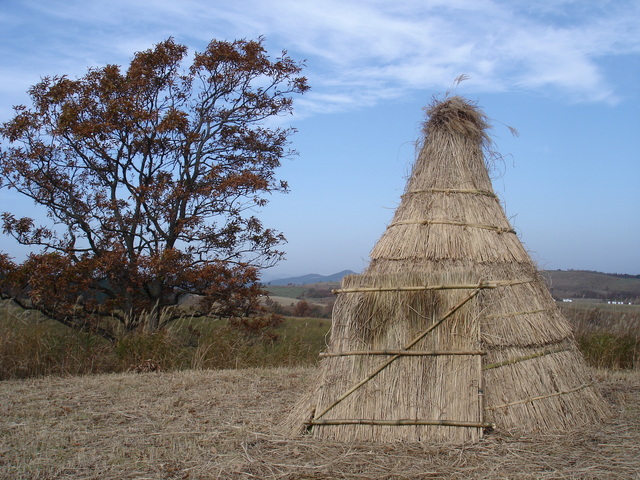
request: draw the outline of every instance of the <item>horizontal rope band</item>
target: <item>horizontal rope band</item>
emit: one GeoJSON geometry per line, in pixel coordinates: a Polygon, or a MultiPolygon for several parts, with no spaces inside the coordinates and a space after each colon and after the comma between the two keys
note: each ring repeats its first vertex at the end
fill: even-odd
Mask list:
{"type": "Polygon", "coordinates": [[[512,312],[501,314],[491,315],[489,315],[485,318],[489,319],[498,318],[504,318],[523,315],[540,313],[545,312],[551,310],[548,308],[542,308],[544,309],[539,309],[526,311],[512,312]]]}
{"type": "Polygon", "coordinates": [[[483,366],[483,370],[487,370],[517,363],[528,360],[533,359],[552,354],[564,352],[571,350],[567,348],[561,348],[563,349],[546,350],[542,352],[536,352],[536,353],[499,362],[490,364],[483,366]]]}
{"type": "Polygon", "coordinates": [[[355,351],[333,352],[321,352],[319,356],[324,357],[353,356],[354,355],[388,355],[411,356],[436,356],[459,355],[474,356],[481,355],[485,355],[488,353],[481,351],[420,351],[398,350],[373,350],[371,351],[355,351]]]}
{"type": "Polygon", "coordinates": [[[496,288],[498,285],[480,284],[463,284],[459,285],[435,285],[413,286],[376,287],[360,287],[337,289],[332,290],[332,293],[336,294],[362,292],[383,292],[387,291],[392,292],[417,291],[432,290],[464,289],[487,288],[496,288]]]}
{"type": "Polygon", "coordinates": [[[498,199],[498,196],[494,193],[490,191],[486,190],[469,189],[441,188],[432,188],[428,189],[413,190],[407,192],[402,196],[406,195],[425,193],[447,193],[445,194],[454,193],[471,194],[487,196],[493,198],[498,199]]]}
{"type": "Polygon", "coordinates": [[[495,428],[495,424],[491,423],[467,421],[443,420],[427,420],[411,419],[389,420],[357,419],[331,419],[327,420],[310,420],[304,423],[309,426],[354,425],[392,426],[414,426],[418,425],[431,426],[447,426],[473,428],[495,428]]]}
{"type": "Polygon", "coordinates": [[[511,228],[506,228],[498,227],[493,225],[477,224],[444,220],[407,220],[403,221],[394,222],[387,227],[389,228],[400,225],[409,225],[413,224],[422,225],[432,225],[436,224],[447,225],[476,228],[494,231],[498,233],[517,233],[511,228]]]}
{"type": "Polygon", "coordinates": [[[533,397],[526,399],[500,405],[492,406],[485,407],[485,410],[494,410],[520,404],[532,402],[544,399],[567,394],[573,393],[593,385],[593,383],[588,383],[572,389],[541,396],[533,397]]]}
{"type": "Polygon", "coordinates": [[[500,286],[510,286],[533,282],[535,280],[529,279],[524,280],[502,280],[481,282],[477,284],[467,284],[449,285],[443,284],[433,285],[411,286],[374,287],[359,287],[336,289],[331,291],[335,294],[365,292],[398,292],[436,290],[463,289],[475,289],[496,288],[500,286]]]}

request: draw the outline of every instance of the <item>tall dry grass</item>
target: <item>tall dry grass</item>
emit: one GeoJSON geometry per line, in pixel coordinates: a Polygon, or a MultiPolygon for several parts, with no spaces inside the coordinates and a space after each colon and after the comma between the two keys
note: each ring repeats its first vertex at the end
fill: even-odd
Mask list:
{"type": "Polygon", "coordinates": [[[223,320],[202,320],[185,318],[156,334],[129,334],[113,344],[99,337],[70,329],[35,312],[24,311],[9,302],[2,302],[0,306],[0,380],[48,376],[60,376],[123,372],[172,371],[191,369],[215,369],[309,365],[316,361],[319,349],[318,342],[309,338],[309,334],[319,330],[315,327],[310,333],[298,319],[290,319],[279,328],[253,332],[242,329],[223,320]]]}
{"type": "Polygon", "coordinates": [[[600,306],[561,306],[562,311],[572,324],[579,347],[587,362],[593,367],[608,369],[640,369],[640,307],[626,305],[615,308],[610,308],[606,305],[600,306]]]}
{"type": "MultiPolygon", "coordinates": [[[[169,371],[191,369],[212,369],[314,365],[318,360],[318,355],[325,347],[331,321],[327,319],[307,318],[287,318],[281,326],[265,335],[250,335],[222,321],[207,322],[187,318],[179,321],[169,329],[154,335],[128,335],[114,345],[98,337],[69,329],[34,312],[24,312],[8,302],[1,302],[0,307],[0,380],[48,376],[62,376],[135,371],[169,371]]],[[[588,363],[593,367],[611,369],[640,369],[640,311],[637,307],[609,308],[562,306],[562,311],[574,327],[577,342],[588,363]]]]}
{"type": "Polygon", "coordinates": [[[36,312],[24,311],[8,302],[1,302],[0,307],[0,380],[52,375],[58,376],[91,374],[107,371],[115,367],[109,351],[109,343],[98,337],[72,330],[46,319],[36,312]]]}

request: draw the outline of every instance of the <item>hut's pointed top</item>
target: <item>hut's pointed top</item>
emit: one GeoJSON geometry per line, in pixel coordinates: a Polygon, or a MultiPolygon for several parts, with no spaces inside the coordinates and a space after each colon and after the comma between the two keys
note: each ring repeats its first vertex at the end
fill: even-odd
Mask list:
{"type": "Polygon", "coordinates": [[[453,134],[461,135],[475,140],[479,143],[486,143],[491,141],[486,131],[491,127],[487,118],[477,105],[469,100],[459,96],[454,96],[441,101],[435,100],[426,110],[429,117],[424,126],[424,132],[427,136],[435,134],[437,132],[447,132],[453,134]]]}
{"type": "Polygon", "coordinates": [[[434,101],[426,110],[429,117],[424,126],[424,136],[420,153],[414,164],[407,188],[408,192],[429,190],[434,188],[443,189],[492,190],[489,172],[492,167],[495,155],[489,132],[490,126],[487,118],[474,102],[459,96],[434,101]]]}

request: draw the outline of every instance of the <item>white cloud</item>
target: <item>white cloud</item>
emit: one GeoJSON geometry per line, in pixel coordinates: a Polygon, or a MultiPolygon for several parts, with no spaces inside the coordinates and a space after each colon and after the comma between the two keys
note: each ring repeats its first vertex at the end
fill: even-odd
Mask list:
{"type": "Polygon", "coordinates": [[[638,7],[607,9],[598,4],[591,10],[599,15],[590,15],[583,2],[563,2],[532,7],[527,2],[514,9],[511,2],[460,0],[456,2],[403,1],[399,2],[280,2],[281,10],[258,9],[254,14],[269,19],[267,36],[274,35],[298,53],[309,57],[310,74],[315,90],[331,90],[336,97],[344,97],[344,109],[352,108],[354,98],[390,98],[414,89],[447,89],[456,75],[464,72],[471,76],[476,88],[493,91],[520,88],[550,91],[575,100],[591,102],[612,101],[610,79],[606,79],[598,62],[601,56],[627,52],[640,53],[636,34],[630,35],[638,7]],[[575,20],[570,14],[577,12],[575,20]]]}
{"type": "MultiPolygon", "coordinates": [[[[501,91],[518,88],[556,92],[573,100],[592,102],[615,101],[610,92],[615,78],[607,78],[599,61],[606,56],[640,53],[640,4],[632,0],[589,2],[546,0],[539,2],[496,0],[369,0],[357,1],[339,0],[210,2],[200,0],[137,2],[126,0],[94,1],[69,0],[26,3],[14,19],[8,14],[1,21],[41,22],[31,25],[41,44],[29,44],[29,34],[11,44],[11,39],[5,39],[0,51],[4,58],[10,58],[17,78],[23,77],[26,70],[38,68],[41,74],[61,73],[80,74],[89,64],[126,63],[134,52],[147,48],[171,35],[197,50],[202,49],[211,38],[253,38],[265,34],[270,49],[287,48],[294,58],[308,58],[308,72],[313,90],[305,105],[309,112],[335,111],[396,97],[415,90],[445,90],[459,73],[468,73],[473,79],[467,85],[481,91],[501,91]]],[[[1,86],[5,92],[13,87],[1,86]]]]}

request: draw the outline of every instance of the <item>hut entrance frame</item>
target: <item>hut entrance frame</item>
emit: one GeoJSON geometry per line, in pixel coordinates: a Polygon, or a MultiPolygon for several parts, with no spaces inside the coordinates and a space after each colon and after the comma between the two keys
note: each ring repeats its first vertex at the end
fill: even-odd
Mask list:
{"type": "MultiPolygon", "coordinates": [[[[468,307],[481,291],[524,282],[484,281],[472,283],[464,280],[428,284],[426,277],[398,283],[398,278],[378,278],[384,285],[371,286],[369,277],[353,275],[352,280],[356,285],[333,291],[338,295],[336,312],[340,312],[340,305],[354,305],[352,295],[361,295],[354,303],[360,305],[360,314],[364,304],[375,305],[387,303],[380,296],[395,296],[394,305],[404,304],[404,308],[398,310],[426,320],[405,344],[395,349],[367,350],[339,349],[320,354],[324,358],[345,362],[344,357],[371,357],[370,370],[362,372],[363,378],[334,399],[321,406],[306,423],[307,429],[330,426],[396,427],[416,427],[424,430],[420,436],[430,437],[434,435],[433,428],[449,427],[467,430],[456,436],[467,441],[474,441],[482,437],[483,431],[495,425],[484,421],[483,363],[482,358],[486,353],[479,348],[481,343],[478,306],[468,307]],[[377,403],[371,396],[376,394],[384,396],[386,392],[373,388],[366,389],[374,379],[397,362],[416,363],[415,368],[408,367],[408,371],[416,371],[428,364],[434,378],[451,377],[455,379],[455,385],[439,386],[444,390],[434,395],[435,385],[424,385],[413,392],[414,396],[429,398],[428,409],[411,408],[411,395],[405,394],[401,400],[406,405],[399,407],[406,412],[413,411],[414,415],[403,418],[381,418],[381,412],[373,410],[375,418],[344,418],[334,411],[341,403],[351,401],[350,397],[360,391],[360,398],[352,401],[361,402],[364,397],[367,403],[377,403]],[[426,302],[433,312],[420,312],[411,305],[420,295],[431,294],[431,299],[426,302]],[[456,304],[444,306],[442,299],[441,291],[460,290],[462,297],[456,296],[456,304]],[[464,404],[464,408],[447,408],[454,403],[464,404]],[[450,348],[452,336],[457,337],[455,349],[450,348]],[[443,360],[455,356],[456,362],[443,360]],[[453,412],[453,419],[447,416],[449,411],[453,412]],[[397,297],[407,296],[404,302],[397,297]],[[389,357],[380,362],[380,356],[389,357]],[[440,298],[434,300],[433,293],[440,298]]],[[[380,337],[386,337],[385,332],[399,326],[411,333],[405,314],[404,319],[394,318],[392,322],[379,318],[381,312],[369,312],[370,323],[382,322],[378,327],[380,337]]],[[[340,321],[332,334],[338,336],[351,334],[340,329],[340,321]]],[[[450,428],[445,428],[441,435],[451,437],[450,428]]],[[[369,338],[365,342],[370,346],[379,342],[369,338]]],[[[345,411],[354,412],[353,403],[345,411]]],[[[407,380],[400,378],[400,384],[407,380]]]]}

